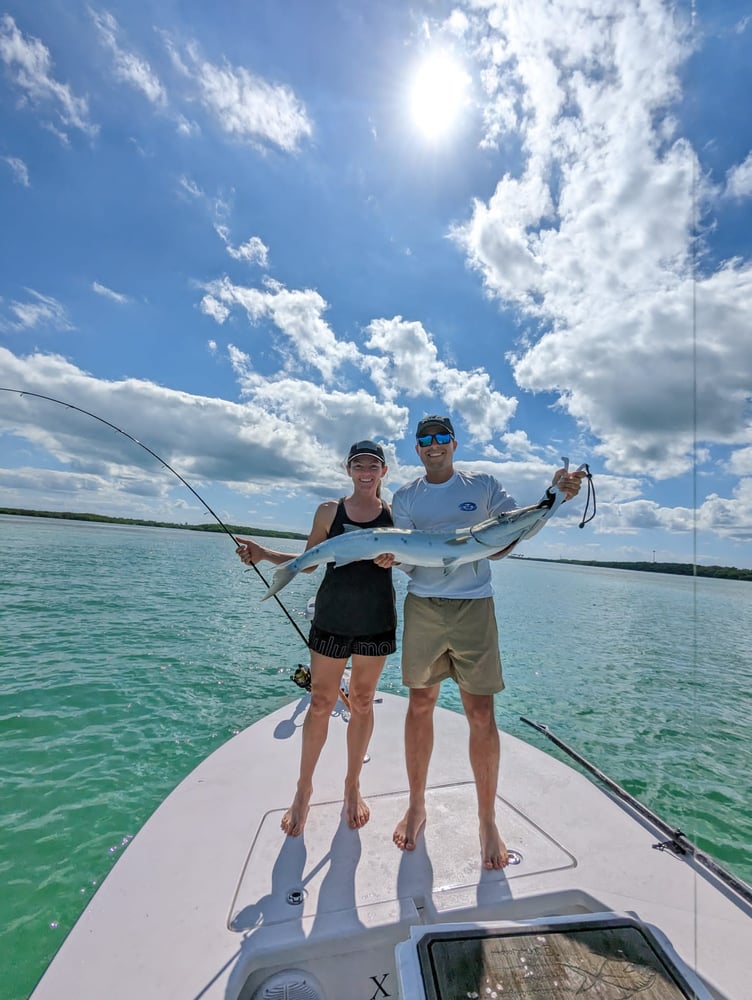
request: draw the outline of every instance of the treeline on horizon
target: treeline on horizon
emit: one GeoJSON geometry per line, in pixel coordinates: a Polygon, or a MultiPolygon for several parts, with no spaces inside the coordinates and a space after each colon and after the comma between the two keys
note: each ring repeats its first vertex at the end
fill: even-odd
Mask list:
{"type": "MultiPolygon", "coordinates": [[[[151,520],[117,517],[88,513],[45,511],[9,508],[0,508],[0,514],[39,517],[56,519],[99,522],[124,525],[153,527],[206,532],[222,532],[223,530],[219,523],[195,524],[180,524],[151,520]]],[[[286,532],[245,526],[229,525],[224,526],[234,535],[240,534],[264,537],[275,537],[301,539],[308,538],[304,533],[286,532]]]]}
{"type": "Polygon", "coordinates": [[[520,557],[533,561],[539,561],[598,567],[679,575],[752,581],[752,570],[720,566],[707,566],[698,564],[639,561],[631,562],[561,559],[556,560],[534,557],[520,557]]]}
{"type": "MultiPolygon", "coordinates": [[[[677,575],[752,581],[752,570],[733,567],[696,565],[687,563],[636,561],[632,562],[564,559],[550,559],[522,555],[513,557],[535,561],[670,574],[677,575]]],[[[0,514],[41,517],[57,519],[100,522],[125,525],[153,527],[206,532],[220,532],[224,529],[218,523],[196,524],[180,524],[151,520],[115,517],[90,513],[60,512],[10,508],[0,508],[0,514]]],[[[247,526],[225,525],[233,535],[253,535],[261,537],[275,537],[299,539],[307,539],[304,533],[278,531],[247,526]]]]}

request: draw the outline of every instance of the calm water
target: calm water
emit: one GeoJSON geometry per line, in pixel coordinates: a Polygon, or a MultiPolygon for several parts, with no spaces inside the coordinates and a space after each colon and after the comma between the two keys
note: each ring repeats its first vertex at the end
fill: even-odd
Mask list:
{"type": "MultiPolygon", "coordinates": [[[[0,516],[0,885],[0,993],[5,1000],[25,998],[73,922],[124,847],[165,796],[201,759],[233,734],[297,694],[288,674],[307,652],[300,638],[274,602],[258,605],[264,588],[255,573],[244,572],[226,535],[0,516]]],[[[752,882],[752,778],[752,660],[749,623],[752,619],[752,584],[507,560],[494,565],[507,690],[498,699],[497,718],[503,728],[556,754],[553,746],[517,720],[523,714],[543,723],[742,878],[752,882]]],[[[280,596],[306,631],[303,608],[317,586],[317,576],[297,578],[280,596]]],[[[401,694],[397,654],[389,659],[380,687],[401,694]]],[[[459,701],[446,684],[442,704],[459,710],[459,701]]],[[[403,578],[397,573],[398,597],[403,594],[403,578]]]]}

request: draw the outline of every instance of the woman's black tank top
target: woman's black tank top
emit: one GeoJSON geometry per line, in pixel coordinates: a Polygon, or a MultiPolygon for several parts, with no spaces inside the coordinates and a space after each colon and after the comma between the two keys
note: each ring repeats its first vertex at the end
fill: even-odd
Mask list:
{"type": "MultiPolygon", "coordinates": [[[[391,570],[381,569],[370,558],[337,568],[327,563],[325,575],[316,596],[313,624],[320,629],[342,636],[359,637],[380,634],[396,627],[396,609],[391,570]]],[[[347,516],[343,497],[338,503],[334,519],[328,533],[330,538],[344,533],[344,524],[351,524],[358,528],[393,527],[391,513],[384,506],[376,518],[366,523],[354,522],[347,516]]]]}

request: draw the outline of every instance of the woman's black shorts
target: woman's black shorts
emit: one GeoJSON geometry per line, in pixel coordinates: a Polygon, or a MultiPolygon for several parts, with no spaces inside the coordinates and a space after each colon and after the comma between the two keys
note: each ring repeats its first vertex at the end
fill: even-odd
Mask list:
{"type": "Polygon", "coordinates": [[[396,651],[396,629],[392,629],[382,633],[355,637],[336,635],[312,625],[310,630],[308,644],[311,650],[329,658],[338,659],[346,659],[353,655],[378,657],[388,655],[396,651]]]}

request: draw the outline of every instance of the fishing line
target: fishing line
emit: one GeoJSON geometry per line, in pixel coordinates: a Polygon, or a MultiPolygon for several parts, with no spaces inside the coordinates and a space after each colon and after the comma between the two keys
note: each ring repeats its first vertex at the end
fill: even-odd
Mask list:
{"type": "MultiPolygon", "coordinates": [[[[54,403],[83,414],[94,419],[119,433],[146,451],[179,480],[196,498],[217,522],[225,533],[231,538],[237,547],[239,543],[237,539],[209,505],[187,481],[172,466],[149,447],[121,428],[106,419],[76,405],[50,396],[26,390],[0,386],[1,391],[37,398],[54,403]]],[[[308,643],[303,633],[287,609],[276,595],[272,595],[307,647],[308,643]]],[[[269,585],[256,564],[250,564],[262,582],[268,589],[269,585]]]]}
{"type": "MultiPolygon", "coordinates": [[[[698,555],[698,451],[699,446],[698,429],[698,330],[697,301],[698,245],[699,238],[697,157],[692,149],[690,161],[691,165],[691,290],[692,391],[692,557],[693,585],[692,589],[693,611],[692,644],[692,675],[694,681],[691,700],[695,735],[700,733],[700,710],[697,680],[699,669],[699,634],[698,627],[699,603],[697,567],[698,555]]],[[[698,888],[696,879],[695,883],[694,918],[694,954],[697,958],[700,938],[698,888]]],[[[691,22],[690,26],[692,41],[695,46],[698,41],[696,0],[691,0],[691,22]]],[[[694,804],[690,815],[696,833],[699,829],[699,810],[694,804]]]]}

